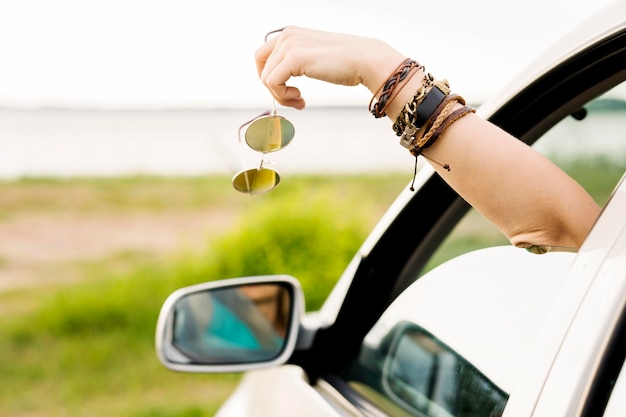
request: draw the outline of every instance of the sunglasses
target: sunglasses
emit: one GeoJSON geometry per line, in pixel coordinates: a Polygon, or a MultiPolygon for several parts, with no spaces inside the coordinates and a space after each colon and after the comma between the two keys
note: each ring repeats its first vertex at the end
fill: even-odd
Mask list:
{"type": "Polygon", "coordinates": [[[280,176],[278,171],[265,167],[265,154],[281,150],[291,142],[295,134],[294,126],[290,121],[276,113],[275,103],[273,109],[265,112],[240,126],[238,135],[240,144],[242,141],[242,130],[247,126],[244,136],[245,141],[249,148],[262,154],[261,162],[258,168],[247,169],[239,172],[232,178],[233,187],[238,191],[247,194],[260,194],[276,188],[280,182],[280,176]]]}

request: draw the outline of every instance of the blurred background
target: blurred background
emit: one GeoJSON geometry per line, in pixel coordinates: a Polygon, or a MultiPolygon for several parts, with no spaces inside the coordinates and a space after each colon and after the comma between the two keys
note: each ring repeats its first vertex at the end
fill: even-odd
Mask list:
{"type": "MultiPolygon", "coordinates": [[[[395,1],[392,7],[373,1],[286,1],[114,0],[0,1],[0,317],[0,417],[65,416],[211,416],[236,385],[240,375],[188,375],[169,372],[157,362],[153,347],[154,327],[160,306],[171,290],[198,282],[245,275],[284,273],[296,276],[305,288],[307,309],[316,310],[364,238],[411,178],[414,160],[399,146],[388,121],[374,120],[366,109],[370,99],[367,89],[332,86],[304,79],[293,80],[309,104],[306,110],[277,109],[295,124],[296,138],[289,148],[271,157],[284,179],[277,191],[252,198],[234,193],[229,178],[240,169],[258,164],[260,157],[242,148],[237,141],[238,126],[271,106],[271,98],[258,80],[252,55],[268,31],[290,24],[381,38],[422,63],[438,77],[447,79],[469,102],[478,105],[502,88],[547,46],[609,1],[574,0],[510,2],[491,0],[433,2],[395,1]]],[[[504,241],[498,233],[481,232],[496,243],[504,241]]]]}
{"type": "MultiPolygon", "coordinates": [[[[212,2],[199,0],[132,0],[90,1],[68,0],[25,0],[0,3],[0,54],[3,63],[0,72],[0,179],[27,176],[101,176],[143,174],[190,175],[213,173],[233,174],[255,159],[242,161],[242,148],[238,146],[236,132],[242,122],[271,107],[271,98],[258,79],[253,56],[268,31],[290,24],[380,38],[422,63],[439,78],[448,78],[454,90],[476,105],[499,91],[545,48],[610,0],[600,0],[501,2],[494,0],[463,1],[453,0],[441,5],[400,0],[391,7],[367,0],[289,2],[285,0],[212,2]]],[[[292,82],[301,89],[311,111],[278,110],[296,124],[297,141],[275,158],[285,173],[319,171],[411,170],[411,162],[390,131],[388,121],[375,121],[366,110],[371,96],[364,87],[347,88],[299,78],[292,82]]]]}

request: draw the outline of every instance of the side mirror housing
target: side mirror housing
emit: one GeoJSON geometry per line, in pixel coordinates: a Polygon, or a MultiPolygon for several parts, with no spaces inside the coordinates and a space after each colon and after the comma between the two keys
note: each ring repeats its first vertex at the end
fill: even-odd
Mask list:
{"type": "Polygon", "coordinates": [[[236,278],[205,283],[179,289],[170,295],[165,302],[159,315],[156,331],[156,352],[160,361],[171,370],[187,372],[220,373],[245,371],[284,364],[294,351],[298,337],[300,320],[304,314],[304,300],[301,286],[295,278],[285,275],[271,275],[254,277],[236,278]]]}

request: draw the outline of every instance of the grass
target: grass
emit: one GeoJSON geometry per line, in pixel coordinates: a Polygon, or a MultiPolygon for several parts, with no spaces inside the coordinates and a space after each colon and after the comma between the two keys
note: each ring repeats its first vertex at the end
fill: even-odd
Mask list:
{"type": "MultiPolygon", "coordinates": [[[[227,178],[134,178],[112,179],[29,179],[0,183],[1,224],[26,216],[45,216],[51,222],[76,216],[121,217],[139,213],[148,216],[185,212],[228,213],[228,225],[192,250],[180,249],[164,254],[147,250],[115,252],[98,259],[84,259],[56,264],[44,271],[41,281],[55,283],[0,292],[0,402],[0,416],[211,416],[240,380],[238,375],[193,375],[170,372],[158,363],[154,350],[154,328],[160,306],[169,293],[181,286],[214,279],[257,274],[288,273],[298,277],[307,291],[307,305],[316,309],[360,243],[388,205],[408,182],[404,177],[383,175],[374,177],[295,177],[271,194],[252,198],[232,192],[227,178]],[[67,283],[61,276],[69,274],[80,278],[67,283]],[[325,264],[321,272],[314,266],[325,264]]],[[[7,267],[12,260],[3,258],[1,269],[7,267]]]]}
{"type": "MultiPolygon", "coordinates": [[[[133,178],[111,179],[27,179],[0,183],[1,224],[26,215],[46,216],[52,222],[78,215],[95,214],[119,217],[139,213],[146,216],[192,211],[228,214],[226,225],[210,237],[198,248],[177,250],[163,254],[145,250],[115,252],[97,259],[66,261],[41,272],[52,284],[0,291],[0,417],[53,416],[119,416],[126,417],[211,416],[236,386],[241,375],[204,375],[173,373],[159,364],[154,353],[154,327],[160,306],[169,293],[178,287],[215,279],[257,274],[284,273],[296,276],[304,286],[309,310],[318,308],[354,252],[397,194],[407,186],[409,177],[395,175],[383,176],[334,177],[312,176],[290,178],[276,191],[256,198],[244,197],[232,191],[227,178],[133,178]],[[70,282],[57,278],[68,274],[79,278],[70,282]]],[[[588,187],[597,200],[603,202],[619,177],[623,171],[603,164],[587,163],[570,167],[575,176],[588,187]]],[[[451,243],[442,258],[485,244],[485,238],[500,242],[501,237],[483,228],[475,214],[468,217],[469,226],[460,227],[460,238],[451,243]]],[[[0,259],[0,270],[12,261],[4,256],[0,259]]]]}

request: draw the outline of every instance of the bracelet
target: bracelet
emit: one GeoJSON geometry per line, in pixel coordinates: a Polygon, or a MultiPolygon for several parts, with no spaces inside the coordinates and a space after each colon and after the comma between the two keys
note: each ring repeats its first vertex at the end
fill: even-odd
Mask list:
{"type": "MultiPolygon", "coordinates": [[[[400,136],[400,142],[415,158],[415,169],[410,189],[414,190],[413,185],[417,171],[417,157],[421,155],[449,171],[450,166],[423,154],[422,150],[433,145],[444,132],[455,122],[466,115],[476,111],[471,106],[467,106],[464,98],[456,94],[451,94],[450,86],[447,80],[435,80],[431,73],[426,73],[420,86],[410,100],[403,106],[392,127],[397,136],[400,136]],[[457,103],[463,106],[453,111],[457,103]]],[[[408,58],[401,63],[387,80],[376,92],[370,101],[369,112],[377,118],[383,117],[389,104],[411,77],[424,68],[415,61],[408,58]],[[378,102],[373,102],[382,90],[378,102]]]]}
{"type": "Polygon", "coordinates": [[[397,136],[401,136],[405,134],[407,129],[412,130],[418,130],[430,116],[430,114],[440,102],[441,97],[440,92],[446,97],[450,92],[450,87],[447,80],[435,80],[433,76],[429,72],[422,81],[422,85],[418,89],[412,99],[406,103],[398,115],[392,127],[397,136]],[[433,97],[428,99],[433,101],[428,105],[429,111],[420,111],[418,121],[418,110],[427,97],[432,91],[433,97]],[[440,91],[433,91],[435,87],[440,91]]]}
{"type": "Polygon", "coordinates": [[[429,92],[416,109],[412,122],[413,126],[419,128],[425,124],[434,113],[435,111],[447,96],[438,86],[434,86],[429,92]]]}
{"type": "Polygon", "coordinates": [[[432,137],[434,133],[444,121],[456,103],[460,103],[461,105],[465,105],[465,100],[460,96],[456,94],[448,94],[439,104],[422,127],[418,131],[413,140],[411,141],[409,149],[413,147],[425,148],[431,146],[434,141],[432,137]]]}
{"type": "MultiPolygon", "coordinates": [[[[461,108],[444,117],[438,127],[433,126],[435,130],[429,140],[422,146],[418,146],[416,140],[412,143],[409,149],[411,153],[415,158],[415,163],[413,177],[410,187],[410,191],[414,191],[414,184],[417,173],[417,160],[419,155],[421,155],[427,159],[440,166],[449,172],[451,169],[449,164],[441,162],[423,153],[422,149],[431,146],[448,127],[456,121],[467,114],[475,112],[475,109],[466,105],[461,108]]],[[[456,103],[450,103],[450,108],[456,103]]],[[[443,114],[446,110],[444,108],[443,114]]]]}
{"type": "MultiPolygon", "coordinates": [[[[474,113],[475,109],[470,106],[465,105],[465,101],[463,97],[455,94],[450,94],[443,99],[432,113],[424,125],[419,130],[414,127],[409,127],[403,136],[401,142],[402,145],[407,147],[416,160],[416,165],[418,156],[421,155],[432,162],[439,165],[445,170],[450,171],[449,164],[438,161],[422,152],[426,148],[434,144],[443,133],[455,122],[464,116],[470,113],[474,113]],[[463,107],[452,111],[456,103],[460,103],[463,107]],[[412,134],[408,137],[407,132],[412,134]]],[[[417,164],[414,170],[414,182],[417,171],[417,164]]],[[[412,181],[411,190],[414,190],[412,181]]]]}
{"type": "Polygon", "coordinates": [[[411,100],[406,103],[398,115],[393,125],[393,130],[400,139],[401,145],[409,149],[410,153],[415,157],[415,165],[413,179],[409,190],[414,191],[414,183],[417,172],[417,161],[419,154],[439,165],[444,169],[450,171],[449,164],[440,162],[422,152],[422,150],[433,145],[444,132],[455,122],[469,113],[474,113],[476,109],[466,105],[464,98],[456,94],[451,94],[450,86],[447,80],[437,81],[429,72],[424,78],[421,85],[416,92],[411,100]],[[461,108],[452,111],[457,103],[462,104],[461,108]]]}
{"type": "Polygon", "coordinates": [[[372,97],[370,101],[369,108],[370,113],[377,118],[385,117],[385,112],[389,104],[401,89],[399,88],[400,83],[405,84],[422,67],[414,60],[408,58],[399,65],[372,97]],[[382,89],[382,93],[375,104],[374,101],[382,89]]]}
{"type": "Polygon", "coordinates": [[[402,89],[409,81],[422,67],[414,67],[410,69],[408,74],[404,80],[403,79],[402,85],[398,84],[398,85],[393,91],[391,95],[387,98],[383,104],[382,108],[379,109],[375,117],[379,118],[385,116],[386,116],[386,111],[391,102],[395,99],[397,95],[402,89]]]}
{"type": "Polygon", "coordinates": [[[447,130],[450,125],[464,116],[470,113],[475,113],[476,110],[470,106],[464,105],[463,107],[456,110],[446,117],[442,122],[440,126],[436,128],[432,135],[429,142],[422,147],[426,148],[432,145],[438,138],[442,134],[447,130]]]}
{"type": "MultiPolygon", "coordinates": [[[[432,137],[435,131],[443,122],[452,108],[458,102],[465,104],[462,97],[455,94],[451,94],[442,101],[425,124],[419,129],[409,129],[407,133],[415,132],[411,134],[405,134],[401,139],[401,144],[408,149],[410,153],[416,157],[422,154],[422,149],[431,146],[434,142],[432,137]]],[[[447,169],[449,167],[443,167],[447,169]]]]}

